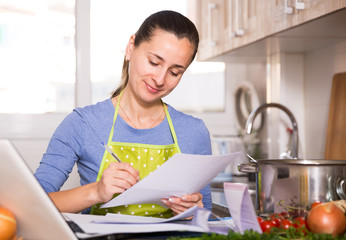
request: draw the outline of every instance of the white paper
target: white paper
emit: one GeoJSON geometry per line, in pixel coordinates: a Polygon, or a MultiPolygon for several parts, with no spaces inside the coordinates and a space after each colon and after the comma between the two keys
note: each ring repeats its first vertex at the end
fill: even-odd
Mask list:
{"type": "Polygon", "coordinates": [[[224,189],[227,205],[235,225],[236,225],[236,231],[243,233],[246,230],[252,229],[255,231],[262,233],[261,227],[258,222],[256,213],[248,190],[248,185],[240,183],[236,183],[224,182],[224,189]]]}
{"type": "Polygon", "coordinates": [[[141,233],[150,232],[173,231],[184,231],[207,232],[209,231],[208,222],[208,218],[210,214],[210,211],[204,208],[198,208],[197,206],[189,209],[184,213],[179,215],[179,219],[184,218],[187,216],[194,216],[193,221],[171,222],[178,218],[171,218],[165,223],[165,219],[161,219],[161,222],[152,222],[151,217],[142,217],[147,219],[147,221],[138,221],[138,217],[134,216],[127,216],[130,217],[134,217],[134,222],[129,221],[130,218],[124,218],[126,222],[119,222],[118,219],[113,216],[90,215],[84,214],[63,213],[64,217],[68,220],[75,222],[86,234],[105,234],[128,233],[141,233]]]}
{"type": "Polygon", "coordinates": [[[182,195],[195,193],[200,191],[204,187],[233,161],[244,156],[239,152],[228,154],[229,155],[203,155],[181,154],[183,153],[176,154],[152,173],[110,201],[102,205],[102,208],[119,206],[129,204],[133,204],[154,203],[163,205],[159,199],[168,198],[172,196],[181,197],[182,195]]]}

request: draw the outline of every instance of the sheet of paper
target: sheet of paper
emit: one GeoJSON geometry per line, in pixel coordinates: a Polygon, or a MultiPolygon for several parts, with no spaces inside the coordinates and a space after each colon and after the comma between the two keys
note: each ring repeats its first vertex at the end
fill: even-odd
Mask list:
{"type": "Polygon", "coordinates": [[[111,207],[129,204],[154,203],[162,205],[160,199],[175,196],[179,197],[186,194],[190,194],[198,192],[204,187],[233,161],[234,161],[245,156],[241,152],[238,152],[226,155],[204,155],[176,154],[152,173],[112,200],[102,205],[102,207],[111,207]]]}
{"type": "Polygon", "coordinates": [[[153,222],[150,217],[144,217],[147,221],[142,220],[138,222],[139,217],[132,216],[124,217],[124,222],[120,222],[120,215],[118,219],[113,216],[108,216],[80,214],[64,213],[62,214],[66,219],[75,222],[86,234],[104,234],[127,233],[142,233],[149,232],[172,231],[184,231],[207,232],[209,231],[208,222],[208,218],[210,214],[210,211],[204,208],[192,207],[183,214],[179,214],[179,218],[161,219],[160,222],[153,222]],[[187,217],[188,216],[194,216],[193,221],[173,222],[175,220],[187,217]],[[132,217],[133,222],[128,221],[132,217]]]}
{"type": "Polygon", "coordinates": [[[224,182],[224,189],[227,205],[235,225],[236,225],[237,231],[243,233],[245,230],[252,229],[255,231],[262,233],[262,231],[257,219],[257,217],[248,189],[248,185],[240,183],[236,183],[224,182]]]}

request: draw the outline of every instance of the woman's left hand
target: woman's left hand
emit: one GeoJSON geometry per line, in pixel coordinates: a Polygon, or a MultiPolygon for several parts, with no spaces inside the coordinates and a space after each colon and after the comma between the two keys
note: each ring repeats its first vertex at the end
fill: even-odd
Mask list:
{"type": "Polygon", "coordinates": [[[192,207],[196,205],[199,207],[203,207],[202,197],[203,199],[203,197],[201,193],[195,193],[193,194],[188,195],[184,195],[181,197],[171,197],[167,199],[161,199],[161,200],[168,208],[172,209],[174,214],[176,215],[181,213],[192,207]]]}

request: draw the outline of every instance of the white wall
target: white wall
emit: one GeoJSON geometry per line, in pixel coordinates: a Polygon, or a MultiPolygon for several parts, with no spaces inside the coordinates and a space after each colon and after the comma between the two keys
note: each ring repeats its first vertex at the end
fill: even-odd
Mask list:
{"type": "MultiPolygon", "coordinates": [[[[337,44],[326,46],[320,49],[305,53],[281,53],[270,56],[267,63],[271,66],[269,70],[269,81],[267,81],[267,102],[278,102],[289,108],[295,116],[298,122],[299,142],[299,158],[322,159],[324,156],[331,90],[333,75],[342,72],[346,72],[346,40],[337,44]]],[[[270,126],[267,130],[269,138],[263,140],[268,142],[268,154],[270,158],[275,158],[285,149],[288,138],[285,132],[285,127],[290,125],[289,119],[282,114],[278,115],[271,111],[266,124],[270,126]]]]}
{"type": "Polygon", "coordinates": [[[305,113],[306,117],[305,120],[306,128],[305,132],[306,154],[306,158],[323,158],[324,154],[328,119],[331,90],[333,75],[337,73],[346,72],[346,40],[336,45],[326,47],[313,52],[307,53],[305,56],[305,106],[306,110],[305,113]]]}

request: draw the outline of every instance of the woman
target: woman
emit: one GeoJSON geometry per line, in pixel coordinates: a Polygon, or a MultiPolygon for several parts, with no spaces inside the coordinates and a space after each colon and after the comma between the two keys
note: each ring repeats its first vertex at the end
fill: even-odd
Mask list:
{"type": "Polygon", "coordinates": [[[168,104],[164,104],[161,99],[169,94],[178,84],[183,74],[196,55],[199,40],[198,33],[193,23],[181,14],[171,11],[161,11],[150,16],[145,20],[137,32],[130,37],[126,49],[122,75],[122,85],[114,91],[111,98],[97,104],[77,109],[67,116],[54,133],[35,175],[60,211],[67,212],[89,212],[90,208],[92,214],[103,214],[110,212],[160,217],[169,217],[173,214],[178,214],[195,205],[211,209],[210,186],[206,187],[199,193],[161,200],[166,207],[153,204],[128,205],[106,209],[99,209],[100,204],[108,201],[118,194],[126,190],[156,169],[176,153],[180,152],[194,154],[211,154],[211,148],[209,132],[202,121],[187,115],[176,110],[168,104]],[[72,169],[76,162],[81,180],[81,186],[67,191],[59,191],[72,169]],[[104,141],[121,160],[119,164],[100,143],[104,141]]]}

